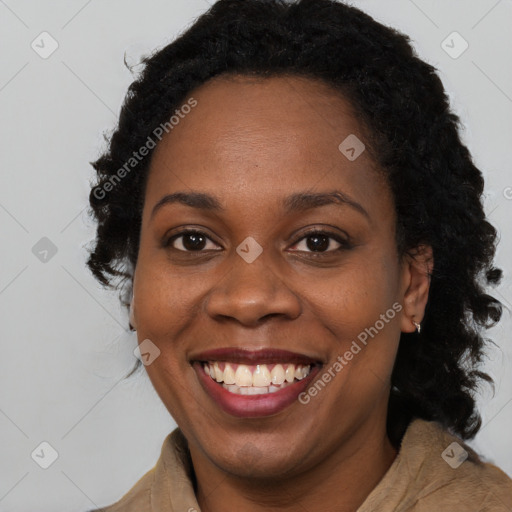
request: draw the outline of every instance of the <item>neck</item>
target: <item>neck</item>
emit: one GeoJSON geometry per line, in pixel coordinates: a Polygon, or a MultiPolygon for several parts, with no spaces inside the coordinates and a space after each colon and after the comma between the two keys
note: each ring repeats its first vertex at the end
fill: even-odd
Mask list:
{"type": "Polygon", "coordinates": [[[318,464],[292,477],[263,479],[243,478],[223,471],[191,447],[191,454],[197,481],[197,498],[202,512],[222,512],[229,508],[246,512],[274,511],[286,512],[300,510],[321,510],[341,512],[355,512],[383,477],[395,458],[397,453],[386,436],[385,426],[376,431],[375,424],[365,428],[360,428],[341,446],[318,464]]]}

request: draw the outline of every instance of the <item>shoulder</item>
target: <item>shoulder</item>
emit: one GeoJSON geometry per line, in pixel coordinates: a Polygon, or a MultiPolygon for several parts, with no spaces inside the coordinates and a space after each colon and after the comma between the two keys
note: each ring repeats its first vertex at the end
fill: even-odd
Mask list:
{"type": "Polygon", "coordinates": [[[148,471],[141,477],[136,482],[127,493],[114,503],[104,507],[88,511],[89,512],[151,512],[156,501],[160,500],[162,494],[168,494],[167,484],[171,472],[173,477],[179,477],[180,471],[179,464],[176,463],[178,455],[182,453],[186,445],[183,437],[179,429],[175,429],[164,440],[162,446],[160,456],[153,468],[148,471]]]}
{"type": "Polygon", "coordinates": [[[159,458],[155,466],[141,477],[123,497],[111,505],[90,512],[150,512],[160,510],[192,510],[199,507],[195,498],[192,478],[193,470],[187,441],[180,430],[176,428],[164,440],[159,458]]]}
{"type": "Polygon", "coordinates": [[[449,432],[437,423],[416,419],[409,426],[403,438],[397,458],[384,477],[365,502],[358,512],[365,512],[373,509],[365,507],[379,505],[381,511],[401,510],[415,512],[445,512],[456,510],[460,512],[512,512],[512,481],[505,473],[495,466],[485,462],[463,441],[449,432]]]}
{"type": "Polygon", "coordinates": [[[418,489],[421,487],[421,480],[430,483],[422,489],[421,498],[427,506],[438,506],[438,510],[449,509],[450,504],[458,511],[499,511],[508,512],[512,511],[512,480],[499,468],[486,462],[463,441],[445,429],[439,423],[416,420],[410,427],[410,437],[405,447],[404,459],[417,468],[418,489]]]}
{"type": "Polygon", "coordinates": [[[113,504],[105,507],[90,511],[89,512],[151,512],[151,489],[155,471],[155,468],[153,468],[142,476],[124,496],[113,504]]]}

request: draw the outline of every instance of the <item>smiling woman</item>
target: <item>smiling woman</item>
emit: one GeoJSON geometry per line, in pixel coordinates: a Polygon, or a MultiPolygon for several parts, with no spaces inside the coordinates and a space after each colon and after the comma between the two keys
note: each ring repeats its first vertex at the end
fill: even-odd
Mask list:
{"type": "Polygon", "coordinates": [[[435,70],[415,56],[406,37],[379,24],[355,8],[329,0],[220,0],[176,41],[146,59],[143,74],[131,85],[108,151],[93,164],[99,176],[89,198],[98,223],[97,238],[88,263],[95,276],[105,285],[121,286],[130,309],[130,323],[144,349],[146,370],[153,386],[179,427],[165,439],[159,461],[123,498],[103,511],[225,511],[227,502],[233,510],[320,510],[353,511],[511,510],[512,482],[496,467],[483,463],[463,441],[474,436],[481,424],[472,393],[481,379],[491,380],[477,369],[484,350],[483,330],[501,319],[501,303],[485,293],[485,285],[499,282],[501,271],[493,266],[496,230],[485,219],[481,201],[483,179],[458,135],[458,125],[435,70]],[[143,146],[146,154],[108,190],[106,186],[143,146]],[[147,143],[160,126],[160,138],[151,148],[147,143]],[[175,124],[168,120],[178,111],[182,113],[175,124]]]}

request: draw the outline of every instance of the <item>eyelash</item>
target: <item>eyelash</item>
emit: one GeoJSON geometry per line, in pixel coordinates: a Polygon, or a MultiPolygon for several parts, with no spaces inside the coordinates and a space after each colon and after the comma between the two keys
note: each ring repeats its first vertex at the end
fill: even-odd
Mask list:
{"type": "MultiPolygon", "coordinates": [[[[300,238],[295,241],[292,245],[296,245],[303,240],[309,237],[317,235],[325,236],[338,242],[341,246],[336,249],[318,252],[312,251],[296,251],[299,252],[305,252],[314,256],[315,257],[321,257],[325,255],[330,255],[339,251],[350,249],[351,245],[349,241],[343,238],[337,233],[319,229],[314,229],[303,234],[300,238]]],[[[214,243],[212,239],[203,232],[198,230],[185,230],[173,235],[164,242],[164,247],[170,247],[175,240],[186,235],[198,235],[204,237],[214,243]]],[[[193,254],[200,254],[206,251],[204,250],[193,251],[177,249],[171,246],[171,249],[184,253],[193,254]]]]}

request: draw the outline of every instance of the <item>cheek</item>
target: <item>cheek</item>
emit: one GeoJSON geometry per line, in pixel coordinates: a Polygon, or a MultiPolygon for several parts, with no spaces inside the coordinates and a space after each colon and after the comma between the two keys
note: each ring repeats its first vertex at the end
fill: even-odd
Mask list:
{"type": "MultiPolygon", "coordinates": [[[[388,382],[392,371],[400,336],[400,311],[402,306],[399,301],[398,286],[399,266],[392,252],[389,257],[375,252],[368,251],[336,275],[331,275],[321,280],[317,279],[307,294],[308,308],[312,314],[312,319],[323,333],[329,332],[332,340],[331,348],[335,345],[331,361],[335,361],[339,356],[343,359],[335,369],[337,386],[346,390],[351,397],[357,397],[361,400],[380,394],[384,384],[388,382]]],[[[342,393],[338,399],[347,400],[347,393],[342,393]]]]}
{"type": "Polygon", "coordinates": [[[181,415],[187,404],[195,402],[189,381],[195,377],[186,357],[186,348],[181,333],[188,330],[194,321],[192,298],[197,292],[194,288],[195,279],[181,279],[175,276],[170,276],[167,268],[153,261],[149,263],[142,256],[137,266],[134,284],[135,308],[139,343],[146,339],[153,341],[160,351],[159,356],[145,368],[154,388],[169,411],[178,423],[185,425],[187,419],[181,415]]]}
{"type": "Polygon", "coordinates": [[[197,301],[197,297],[201,295],[204,282],[203,274],[192,274],[189,269],[172,271],[172,267],[165,257],[165,253],[158,250],[154,253],[149,250],[144,250],[141,244],[141,248],[135,274],[134,285],[135,308],[137,319],[137,330],[144,332],[146,336],[154,335],[158,337],[164,334],[169,335],[175,330],[180,328],[180,324],[189,318],[197,301]]]}
{"type": "Polygon", "coordinates": [[[313,312],[315,317],[320,318],[334,327],[338,327],[348,333],[353,334],[375,323],[398,299],[398,263],[391,257],[371,254],[371,249],[360,253],[345,266],[323,274],[319,272],[309,279],[303,279],[302,295],[308,303],[308,308],[313,312]]]}

